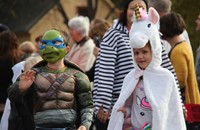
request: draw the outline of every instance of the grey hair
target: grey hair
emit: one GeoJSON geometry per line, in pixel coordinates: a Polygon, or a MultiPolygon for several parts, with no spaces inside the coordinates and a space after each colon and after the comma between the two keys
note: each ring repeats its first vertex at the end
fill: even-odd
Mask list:
{"type": "Polygon", "coordinates": [[[148,3],[149,7],[151,7],[155,8],[158,13],[169,13],[171,10],[172,3],[171,0],[149,0],[148,3]]]}
{"type": "Polygon", "coordinates": [[[79,32],[84,36],[88,36],[89,34],[89,27],[90,21],[89,23],[89,18],[84,16],[78,16],[76,17],[75,17],[69,20],[68,24],[70,28],[74,29],[79,32]]]}

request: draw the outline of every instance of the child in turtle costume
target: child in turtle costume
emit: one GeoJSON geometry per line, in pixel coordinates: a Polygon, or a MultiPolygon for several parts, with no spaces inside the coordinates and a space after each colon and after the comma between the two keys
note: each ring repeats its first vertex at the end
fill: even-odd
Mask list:
{"type": "Polygon", "coordinates": [[[93,105],[90,82],[89,82],[88,78],[79,67],[69,61],[63,60],[68,50],[68,48],[64,42],[63,36],[61,35],[60,31],[56,30],[48,30],[44,35],[42,39],[42,45],[40,46],[40,50],[43,60],[37,64],[30,70],[26,71],[20,76],[19,80],[10,86],[8,90],[9,99],[11,100],[11,113],[9,121],[9,130],[25,129],[32,130],[77,130],[88,130],[90,126],[92,121],[93,109],[93,105]],[[78,127],[77,125],[77,121],[79,121],[78,127]]]}

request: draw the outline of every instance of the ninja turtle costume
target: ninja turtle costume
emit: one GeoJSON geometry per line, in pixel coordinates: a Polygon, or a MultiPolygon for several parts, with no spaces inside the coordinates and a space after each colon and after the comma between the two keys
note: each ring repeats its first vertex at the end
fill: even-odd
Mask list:
{"type": "Polygon", "coordinates": [[[74,64],[70,62],[65,60],[64,63],[66,67],[62,69],[58,70],[54,70],[47,67],[47,63],[54,63],[59,60],[65,57],[66,51],[66,46],[62,37],[59,31],[55,30],[48,30],[44,35],[42,39],[41,51],[41,55],[44,60],[35,65],[32,69],[36,71],[35,80],[31,87],[23,93],[19,92],[19,80],[9,87],[8,92],[9,98],[11,101],[11,112],[9,124],[9,130],[36,130],[41,130],[49,128],[62,128],[66,130],[74,130],[78,128],[77,121],[81,121],[79,125],[84,125],[88,130],[92,122],[93,108],[93,104],[90,83],[87,76],[83,72],[79,67],[74,64]]]}

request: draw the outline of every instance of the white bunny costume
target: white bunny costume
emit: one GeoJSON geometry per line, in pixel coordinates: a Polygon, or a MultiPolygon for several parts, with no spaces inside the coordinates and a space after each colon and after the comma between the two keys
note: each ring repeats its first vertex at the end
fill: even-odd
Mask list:
{"type": "Polygon", "coordinates": [[[132,48],[143,48],[149,40],[151,45],[152,55],[152,59],[150,63],[145,70],[141,70],[136,63],[133,58],[135,68],[130,72],[125,77],[120,95],[112,110],[112,111],[108,127],[108,130],[122,130],[124,122],[124,116],[122,112],[116,111],[121,107],[123,107],[126,101],[132,94],[138,81],[140,76],[144,76],[143,77],[144,90],[152,109],[152,125],[151,130],[186,130],[185,122],[183,114],[181,101],[177,86],[174,77],[171,72],[165,69],[160,66],[161,62],[161,50],[162,52],[161,44],[159,36],[158,28],[159,20],[159,16],[155,9],[151,7],[148,12],[148,14],[144,19],[134,22],[133,23],[130,32],[130,44],[132,48]]]}

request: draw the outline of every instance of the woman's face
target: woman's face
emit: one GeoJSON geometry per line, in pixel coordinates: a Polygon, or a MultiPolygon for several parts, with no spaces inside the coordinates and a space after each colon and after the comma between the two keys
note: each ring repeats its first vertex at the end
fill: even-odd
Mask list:
{"type": "Polygon", "coordinates": [[[200,14],[199,14],[195,22],[196,22],[196,31],[200,31],[200,14]]]}
{"type": "Polygon", "coordinates": [[[147,8],[145,2],[142,0],[132,0],[134,1],[130,2],[127,10],[127,20],[128,24],[130,24],[131,26],[132,22],[132,21],[134,13],[134,8],[137,3],[139,7],[143,9],[143,10],[147,12],[147,8]]]}
{"type": "Polygon", "coordinates": [[[77,38],[80,34],[77,30],[73,28],[69,28],[69,33],[71,37],[74,42],[79,42],[77,38]]]}

